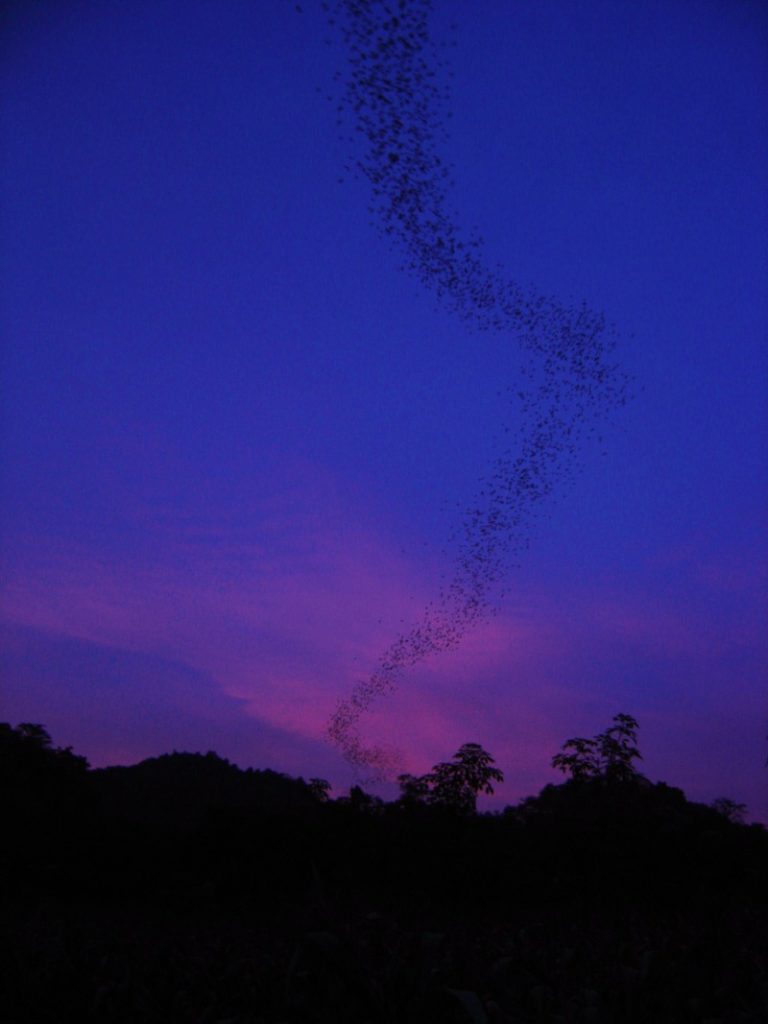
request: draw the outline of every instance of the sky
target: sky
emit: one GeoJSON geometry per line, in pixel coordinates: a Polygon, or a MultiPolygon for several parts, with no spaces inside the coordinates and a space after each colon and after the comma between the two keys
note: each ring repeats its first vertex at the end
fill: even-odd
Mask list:
{"type": "MultiPolygon", "coordinates": [[[[214,750],[239,764],[329,779],[337,796],[366,773],[349,751],[383,749],[389,777],[365,786],[390,799],[398,771],[421,773],[471,741],[487,748],[507,777],[485,809],[511,804],[562,778],[549,763],[566,738],[601,733],[619,711],[638,719],[642,772],[706,803],[722,795],[748,805],[748,819],[768,822],[768,405],[768,188],[768,12],[752,0],[544,0],[409,2],[398,16],[429,17],[417,58],[437,76],[394,106],[420,128],[403,174],[427,158],[425,195],[441,222],[426,233],[402,216],[387,182],[372,198],[372,181],[392,150],[373,153],[358,111],[367,56],[350,63],[363,15],[339,13],[332,25],[322,4],[241,0],[26,0],[5,5],[1,37],[0,470],[0,719],[39,722],[95,765],[126,764],[173,750],[214,750]],[[586,395],[591,431],[575,428],[569,450],[552,458],[541,496],[521,499],[514,531],[499,531],[477,615],[446,599],[490,513],[489,485],[531,439],[540,394],[523,374],[530,353],[520,321],[484,325],[467,276],[442,291],[424,267],[441,238],[477,240],[468,272],[542,298],[545,307],[603,314],[614,349],[601,357],[628,399],[612,406],[586,395]],[[413,644],[433,608],[453,625],[452,639],[426,655],[413,644]],[[339,708],[356,708],[342,735],[327,730],[339,708]],[[399,642],[408,663],[383,670],[399,642]]],[[[390,98],[362,105],[386,135],[390,98]]],[[[557,380],[574,409],[573,373],[561,366],[557,380]]]]}

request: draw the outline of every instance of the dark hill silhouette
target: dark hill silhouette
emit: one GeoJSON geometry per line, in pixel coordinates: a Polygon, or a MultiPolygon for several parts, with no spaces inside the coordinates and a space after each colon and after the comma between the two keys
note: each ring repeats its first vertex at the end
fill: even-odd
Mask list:
{"type": "Polygon", "coordinates": [[[47,787],[65,787],[68,783],[77,784],[89,767],[87,759],[73,753],[72,749],[54,747],[50,736],[42,725],[29,723],[20,723],[15,729],[7,723],[0,723],[0,771],[8,787],[6,795],[10,794],[16,786],[22,784],[42,791],[47,787]]]}
{"type": "Polygon", "coordinates": [[[78,836],[84,833],[93,810],[89,784],[88,761],[68,748],[56,748],[43,726],[24,722],[13,728],[7,723],[0,723],[0,818],[5,838],[1,848],[11,878],[44,856],[48,863],[77,856],[78,836]]]}
{"type": "Polygon", "coordinates": [[[406,778],[401,798],[388,804],[357,787],[335,801],[327,798],[326,787],[265,770],[241,769],[215,754],[171,753],[127,767],[92,770],[72,750],[56,748],[42,726],[0,726],[0,789],[4,827],[0,868],[8,881],[0,932],[4,970],[0,985],[3,1019],[93,1022],[203,1021],[464,1022],[659,1022],[757,1024],[765,1019],[768,969],[768,831],[734,821],[730,802],[708,807],[688,801],[680,789],[646,780],[631,765],[639,755],[634,741],[613,748],[611,730],[563,749],[589,758],[590,770],[551,787],[498,814],[473,812],[461,787],[446,786],[453,779],[482,791],[492,760],[476,743],[420,781],[406,778]],[[470,779],[466,764],[482,769],[470,779]]]}
{"type": "Polygon", "coordinates": [[[284,813],[298,813],[315,807],[318,801],[308,783],[271,770],[242,769],[209,750],[208,754],[177,752],[147,759],[133,766],[98,769],[90,773],[92,786],[109,814],[132,822],[169,828],[193,829],[201,826],[212,812],[238,812],[242,814],[268,811],[284,813]]]}

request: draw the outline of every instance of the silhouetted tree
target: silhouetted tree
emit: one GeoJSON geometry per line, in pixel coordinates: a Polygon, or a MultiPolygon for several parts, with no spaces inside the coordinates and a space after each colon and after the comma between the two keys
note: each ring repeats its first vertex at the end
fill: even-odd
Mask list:
{"type": "Polygon", "coordinates": [[[400,803],[406,805],[425,804],[429,795],[429,779],[425,776],[415,776],[409,773],[405,773],[398,776],[397,780],[400,787],[400,803]]]}
{"type": "Polygon", "coordinates": [[[623,783],[639,777],[632,760],[643,759],[636,745],[638,724],[632,716],[620,713],[613,717],[614,725],[604,732],[591,739],[579,737],[566,740],[560,752],[552,758],[552,765],[576,780],[603,779],[610,782],[623,783]]]}
{"type": "Polygon", "coordinates": [[[370,813],[379,811],[383,806],[383,801],[379,798],[367,793],[359,786],[356,785],[350,788],[349,794],[345,797],[341,797],[337,802],[341,805],[347,806],[357,813],[370,813]]]}
{"type": "Polygon", "coordinates": [[[460,812],[470,814],[475,812],[477,797],[480,793],[493,794],[493,781],[502,782],[504,777],[502,772],[493,766],[495,762],[494,758],[477,743],[466,743],[458,750],[451,762],[443,762],[434,766],[431,772],[424,778],[428,786],[428,799],[430,803],[450,808],[460,812]]]}
{"type": "Polygon", "coordinates": [[[322,778],[315,777],[309,779],[307,784],[310,791],[317,800],[324,803],[328,801],[331,788],[331,783],[322,778]]]}
{"type": "Polygon", "coordinates": [[[86,758],[73,753],[72,747],[59,748],[53,746],[52,739],[43,725],[31,723],[19,723],[15,728],[3,721],[0,725],[0,766],[4,772],[23,772],[27,777],[32,773],[38,775],[42,772],[55,773],[59,776],[79,776],[85,773],[89,766],[86,758]]]}
{"type": "Polygon", "coordinates": [[[710,805],[717,812],[734,824],[744,824],[744,819],[747,809],[747,805],[743,803],[738,803],[726,797],[721,797],[714,800],[710,805]]]}

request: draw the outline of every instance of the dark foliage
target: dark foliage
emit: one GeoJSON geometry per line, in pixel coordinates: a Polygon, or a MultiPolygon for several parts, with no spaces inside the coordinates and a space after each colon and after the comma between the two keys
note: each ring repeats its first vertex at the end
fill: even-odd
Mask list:
{"type": "Polygon", "coordinates": [[[617,713],[610,728],[591,739],[579,737],[567,740],[560,753],[553,758],[552,765],[577,780],[602,779],[609,783],[627,783],[639,777],[632,761],[642,758],[636,745],[638,724],[632,716],[617,713]]]}
{"type": "Polygon", "coordinates": [[[223,812],[251,812],[281,809],[288,810],[313,807],[318,801],[316,779],[314,785],[268,770],[243,770],[211,751],[206,754],[176,752],[149,759],[131,767],[114,767],[93,771],[92,776],[93,785],[107,813],[135,823],[187,829],[201,826],[211,814],[223,812]]]}
{"type": "Polygon", "coordinates": [[[689,802],[680,790],[633,775],[624,780],[574,777],[498,814],[477,814],[458,804],[405,797],[388,805],[355,786],[345,798],[329,800],[326,787],[266,771],[244,771],[213,754],[171,754],[129,768],[89,771],[84,760],[53,747],[44,729],[1,727],[0,757],[5,828],[0,869],[14,883],[7,889],[0,937],[3,943],[2,1003],[8,1020],[87,1022],[406,1022],[755,1022],[762,1021],[768,995],[768,833],[760,826],[743,826],[719,809],[689,802]]]}
{"type": "Polygon", "coordinates": [[[406,773],[398,776],[401,792],[401,801],[407,805],[423,802],[442,807],[464,814],[475,814],[477,797],[481,793],[491,795],[494,791],[492,782],[503,782],[503,773],[494,766],[494,758],[477,743],[465,743],[457,752],[451,762],[442,762],[434,766],[430,772],[420,778],[406,773]]]}

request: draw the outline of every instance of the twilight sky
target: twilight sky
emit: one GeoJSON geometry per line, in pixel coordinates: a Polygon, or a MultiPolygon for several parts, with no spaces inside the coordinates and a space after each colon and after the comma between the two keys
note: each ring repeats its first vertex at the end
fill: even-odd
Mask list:
{"type": "MultiPolygon", "coordinates": [[[[494,468],[519,440],[520,345],[514,330],[480,330],[406,268],[402,249],[384,237],[365,177],[344,171],[365,149],[342,95],[350,51],[317,2],[237,0],[19,0],[6,5],[2,35],[0,325],[3,341],[0,446],[0,718],[40,722],[96,765],[131,762],[170,750],[214,750],[240,764],[329,778],[340,793],[356,775],[325,733],[331,716],[368,679],[399,637],[416,627],[461,562],[460,530],[494,468]]],[[[758,0],[508,0],[444,0],[429,22],[436,51],[453,75],[434,147],[453,173],[444,202],[459,233],[483,235],[482,265],[570,308],[584,302],[616,326],[614,361],[631,379],[631,401],[602,420],[602,440],[585,436],[524,531],[530,542],[458,645],[412,664],[356,722],[362,739],[388,749],[396,771],[422,772],[469,740],[483,743],[507,776],[488,808],[515,801],[560,778],[548,764],[566,737],[600,732],[620,710],[638,718],[644,772],[706,802],[723,795],[749,804],[749,817],[768,822],[768,585],[768,344],[768,13],[758,0]]]]}

